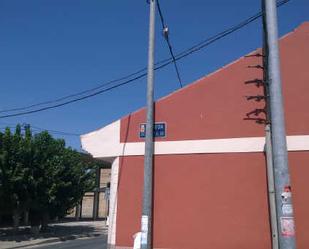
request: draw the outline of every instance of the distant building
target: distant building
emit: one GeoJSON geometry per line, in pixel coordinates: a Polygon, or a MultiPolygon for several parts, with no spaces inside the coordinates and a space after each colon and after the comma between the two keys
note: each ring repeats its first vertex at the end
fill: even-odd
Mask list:
{"type": "MultiPolygon", "coordinates": [[[[264,152],[265,134],[263,121],[265,117],[262,111],[254,111],[266,107],[263,101],[248,100],[246,96],[264,95],[263,88],[259,83],[263,78],[261,48],[209,75],[157,101],[155,107],[156,134],[154,168],[154,248],[193,249],[271,249],[271,238],[266,173],[266,162],[264,152]]],[[[133,248],[133,235],[140,231],[142,200],[145,109],[141,109],[105,127],[87,134],[81,137],[82,147],[96,158],[112,163],[109,231],[108,242],[111,248],[133,248]]],[[[280,39],[281,63],[289,158],[296,225],[297,249],[309,249],[309,110],[309,23],[307,22],[280,39]]]]}
{"type": "MultiPolygon", "coordinates": [[[[79,205],[73,209],[67,217],[68,218],[74,218],[78,220],[81,219],[91,219],[95,220],[100,219],[106,219],[108,215],[109,197],[109,193],[111,177],[111,166],[109,163],[105,163],[101,161],[96,160],[98,163],[99,167],[96,172],[96,186],[94,190],[90,192],[85,193],[79,205]]],[[[92,158],[88,160],[93,160],[92,158]]]]}

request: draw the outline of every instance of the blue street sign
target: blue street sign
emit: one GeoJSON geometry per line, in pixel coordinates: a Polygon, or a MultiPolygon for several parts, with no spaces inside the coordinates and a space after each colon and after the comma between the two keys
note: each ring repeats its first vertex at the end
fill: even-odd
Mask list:
{"type": "MultiPolygon", "coordinates": [[[[154,131],[153,136],[156,137],[165,137],[166,135],[166,123],[165,123],[159,122],[161,123],[155,123],[154,126],[154,131]]],[[[142,124],[140,124],[140,128],[139,137],[141,138],[145,138],[146,134],[146,124],[144,123],[142,124]]]]}

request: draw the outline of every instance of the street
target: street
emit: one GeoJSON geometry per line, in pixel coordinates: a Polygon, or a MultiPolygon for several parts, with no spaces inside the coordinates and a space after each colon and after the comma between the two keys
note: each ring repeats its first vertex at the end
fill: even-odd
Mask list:
{"type": "Polygon", "coordinates": [[[69,240],[64,242],[60,242],[54,243],[50,245],[35,246],[29,247],[27,248],[44,249],[90,249],[88,248],[95,249],[106,249],[106,236],[102,235],[94,238],[81,239],[73,240],[69,240]]]}

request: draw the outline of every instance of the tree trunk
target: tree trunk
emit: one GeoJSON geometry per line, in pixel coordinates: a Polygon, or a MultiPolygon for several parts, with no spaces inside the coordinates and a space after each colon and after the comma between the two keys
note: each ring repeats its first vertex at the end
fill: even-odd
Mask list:
{"type": "Polygon", "coordinates": [[[75,218],[76,221],[79,221],[81,216],[81,204],[80,203],[76,205],[76,209],[75,218]]]}
{"type": "Polygon", "coordinates": [[[39,234],[40,228],[40,216],[39,212],[32,210],[31,209],[30,214],[31,231],[31,233],[36,236],[39,234]]]}
{"type": "Polygon", "coordinates": [[[44,212],[42,216],[41,231],[46,231],[48,227],[49,219],[49,214],[48,212],[44,212]]]}
{"type": "Polygon", "coordinates": [[[27,210],[25,211],[24,212],[24,225],[27,226],[29,225],[29,211],[27,210]]]}
{"type": "Polygon", "coordinates": [[[13,211],[13,217],[12,215],[13,221],[13,228],[15,232],[17,232],[19,227],[20,215],[19,211],[16,209],[14,210],[13,211]]]}

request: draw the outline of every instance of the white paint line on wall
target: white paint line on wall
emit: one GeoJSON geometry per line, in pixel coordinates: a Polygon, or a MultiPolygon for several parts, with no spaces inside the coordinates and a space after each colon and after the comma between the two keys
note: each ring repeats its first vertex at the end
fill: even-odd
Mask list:
{"type": "Polygon", "coordinates": [[[287,136],[287,143],[288,151],[302,151],[309,150],[309,135],[303,135],[301,136],[287,136]]]}
{"type": "MultiPolygon", "coordinates": [[[[158,155],[181,154],[223,153],[239,153],[260,152],[264,151],[265,137],[246,137],[244,138],[212,139],[198,140],[167,141],[155,142],[155,154],[158,155]]],[[[95,157],[125,156],[142,155],[144,154],[144,142],[120,143],[113,142],[113,143],[98,148],[100,142],[96,141],[98,138],[94,138],[91,142],[94,144],[85,148],[85,149],[95,157]],[[91,149],[95,147],[95,150],[91,149]]],[[[288,151],[304,151],[309,150],[309,135],[300,135],[298,136],[287,136],[288,151]]]]}

